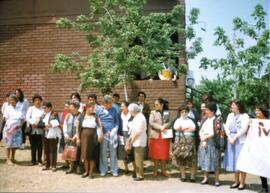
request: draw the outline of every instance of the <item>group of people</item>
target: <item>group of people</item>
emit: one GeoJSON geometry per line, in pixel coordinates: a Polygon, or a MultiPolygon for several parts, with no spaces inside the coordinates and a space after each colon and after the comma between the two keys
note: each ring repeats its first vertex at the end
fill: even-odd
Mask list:
{"type": "MultiPolygon", "coordinates": [[[[128,164],[132,162],[134,170],[132,176],[136,182],[144,179],[144,159],[152,159],[154,168],[152,175],[155,177],[159,175],[159,166],[161,166],[160,174],[166,177],[170,176],[166,168],[167,161],[173,159],[178,163],[180,172],[180,178],[182,182],[187,181],[185,167],[190,166],[190,182],[196,182],[196,171],[198,166],[203,172],[204,179],[199,183],[203,185],[209,183],[208,174],[214,172],[215,176],[214,186],[220,186],[219,173],[222,160],[225,171],[234,172],[234,181],[230,188],[245,189],[246,172],[239,170],[241,164],[237,163],[240,158],[245,156],[242,150],[245,145],[245,141],[251,129],[250,117],[245,111],[243,104],[238,100],[232,100],[231,105],[231,113],[227,116],[227,120],[223,122],[219,106],[212,101],[210,96],[206,97],[201,105],[200,115],[196,110],[190,100],[179,107],[176,118],[172,114],[168,106],[168,101],[158,97],[154,102],[154,107],[151,111],[151,106],[145,102],[147,95],[143,92],[138,92],[138,101],[131,103],[126,101],[120,102],[118,94],[104,96],[101,105],[97,101],[97,96],[93,94],[88,95],[86,104],[82,103],[80,95],[76,92],[71,94],[70,101],[66,103],[64,112],[60,113],[53,112],[53,106],[51,102],[42,102],[42,96],[35,94],[32,98],[32,104],[29,108],[29,102],[25,99],[22,90],[18,88],[14,94],[8,94],[6,102],[2,106],[2,111],[4,118],[2,129],[3,133],[3,139],[6,145],[7,164],[14,164],[16,149],[23,148],[25,141],[25,135],[28,134],[31,147],[31,163],[42,165],[43,147],[45,151],[45,165],[43,170],[49,170],[56,171],[58,150],[62,147],[66,152],[68,147],[73,147],[75,154],[75,159],[66,159],[66,175],[75,171],[80,173],[82,161],[84,166],[83,178],[88,177],[93,179],[95,167],[99,172],[100,176],[105,176],[110,171],[113,176],[119,176],[118,160],[124,160],[125,173],[128,173],[128,164]],[[220,155],[224,152],[224,158],[220,155]],[[108,164],[108,157],[111,163],[108,164]]],[[[256,119],[268,120],[268,112],[265,106],[255,106],[256,119]]],[[[267,176],[261,176],[262,186],[262,192],[268,192],[267,176]]],[[[270,128],[264,128],[260,134],[268,136],[270,128]]]]}

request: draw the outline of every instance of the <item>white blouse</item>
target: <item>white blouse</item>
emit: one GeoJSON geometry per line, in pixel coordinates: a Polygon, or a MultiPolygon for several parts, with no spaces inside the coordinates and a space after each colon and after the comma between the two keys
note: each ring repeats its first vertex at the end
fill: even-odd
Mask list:
{"type": "Polygon", "coordinates": [[[131,134],[132,136],[137,135],[137,137],[133,142],[133,146],[136,147],[145,147],[147,143],[147,136],[146,132],[147,126],[146,120],[143,114],[142,113],[138,113],[133,119],[131,122],[130,127],[131,125],[131,134]]]}
{"type": "Polygon", "coordinates": [[[82,127],[91,128],[96,128],[97,127],[96,118],[94,116],[90,116],[90,117],[85,116],[83,122],[82,123],[82,127]]]}
{"type": "Polygon", "coordinates": [[[19,108],[15,107],[15,108],[11,105],[9,105],[5,111],[5,112],[4,116],[6,120],[6,124],[9,125],[13,123],[15,123],[20,124],[22,119],[23,119],[23,116],[19,108]]]}
{"type": "Polygon", "coordinates": [[[125,131],[129,131],[129,126],[128,128],[129,124],[129,121],[131,117],[131,115],[129,112],[126,116],[124,113],[121,113],[122,126],[122,130],[125,131]]]}
{"type": "Polygon", "coordinates": [[[213,126],[215,117],[214,115],[212,118],[207,118],[205,122],[203,124],[201,128],[201,131],[203,135],[209,135],[207,136],[211,135],[214,135],[214,124],[213,126]]]}
{"type": "Polygon", "coordinates": [[[174,129],[175,130],[179,130],[181,128],[189,128],[193,127],[194,128],[196,127],[194,123],[191,119],[187,118],[183,118],[182,117],[178,118],[175,122],[173,127],[174,129]]]}
{"type": "Polygon", "coordinates": [[[35,108],[37,107],[33,106],[29,108],[26,115],[26,120],[28,123],[29,124],[38,124],[39,121],[44,112],[43,108],[39,107],[41,108],[35,108]]]}

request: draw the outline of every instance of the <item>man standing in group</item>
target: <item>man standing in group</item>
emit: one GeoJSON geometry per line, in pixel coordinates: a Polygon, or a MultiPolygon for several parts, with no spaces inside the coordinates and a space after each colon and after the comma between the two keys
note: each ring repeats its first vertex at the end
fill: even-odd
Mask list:
{"type": "Polygon", "coordinates": [[[118,176],[117,152],[117,148],[118,142],[117,133],[119,125],[119,117],[116,109],[112,107],[113,103],[113,100],[111,96],[107,95],[103,97],[103,110],[99,112],[98,116],[101,118],[103,130],[103,139],[100,145],[100,153],[99,158],[100,158],[99,162],[100,176],[105,176],[108,171],[108,148],[109,146],[110,158],[110,168],[113,176],[118,176]]]}
{"type": "MultiPolygon", "coordinates": [[[[148,130],[149,118],[151,110],[151,109],[150,105],[145,102],[146,98],[146,93],[141,91],[137,94],[138,99],[138,103],[139,107],[141,110],[141,111],[145,117],[146,118],[147,126],[147,130],[146,132],[148,136],[148,130]]],[[[144,149],[144,159],[147,160],[148,158],[148,142],[147,145],[144,149]]],[[[148,137],[147,138],[148,140],[148,137]]]]}
{"type": "Polygon", "coordinates": [[[151,111],[150,105],[145,102],[146,98],[146,96],[145,92],[139,91],[137,97],[138,95],[138,104],[141,110],[141,111],[145,117],[148,124],[149,121],[150,110],[151,111]]]}

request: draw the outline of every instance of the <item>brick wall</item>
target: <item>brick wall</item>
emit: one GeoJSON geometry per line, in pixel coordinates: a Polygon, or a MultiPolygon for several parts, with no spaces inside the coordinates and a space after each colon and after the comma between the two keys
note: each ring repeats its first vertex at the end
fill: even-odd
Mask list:
{"type": "MultiPolygon", "coordinates": [[[[0,2],[1,8],[7,10],[12,8],[16,14],[9,14],[9,12],[1,12],[0,17],[0,106],[2,103],[6,92],[14,92],[16,88],[21,88],[30,102],[33,94],[38,93],[42,95],[45,100],[50,100],[53,104],[56,111],[61,111],[65,101],[69,100],[70,93],[77,91],[79,83],[75,75],[67,73],[63,74],[54,73],[51,68],[54,57],[57,53],[70,54],[74,51],[79,51],[82,55],[86,55],[90,51],[87,43],[84,37],[83,33],[76,32],[71,30],[59,29],[55,27],[56,18],[51,15],[59,15],[59,13],[54,13],[55,10],[49,10],[53,6],[47,6],[48,10],[44,12],[44,15],[39,15],[43,12],[37,13],[37,4],[33,4],[28,0],[23,0],[29,4],[28,8],[31,4],[31,10],[25,13],[30,14],[23,17],[16,15],[22,13],[20,7],[17,3],[19,3],[19,1],[0,2]]],[[[128,86],[128,96],[131,101],[136,99],[137,92],[141,90],[147,93],[147,102],[153,104],[155,98],[162,97],[169,100],[171,108],[175,109],[184,99],[184,77],[182,77],[175,84],[170,81],[160,81],[156,80],[150,81],[135,81],[128,86]]],[[[147,9],[147,11],[163,9],[167,10],[173,5],[173,1],[167,4],[160,0],[152,0],[147,9]]],[[[86,95],[90,93],[97,93],[99,102],[101,99],[101,95],[96,89],[90,89],[82,93],[83,102],[86,102],[86,95]]],[[[65,14],[70,15],[76,14],[80,9],[72,10],[72,6],[68,6],[66,10],[65,14]]],[[[117,87],[114,91],[120,94],[122,101],[124,98],[124,92],[122,87],[117,87]]],[[[180,63],[184,63],[184,57],[179,57],[180,63]]],[[[183,38],[180,38],[181,43],[185,41],[183,38]]],[[[184,4],[184,0],[181,0],[181,4],[184,4]]],[[[69,0],[76,4],[78,2],[69,0]]],[[[81,0],[82,5],[85,0],[81,0]]],[[[53,2],[48,0],[48,4],[53,2]]],[[[184,17],[180,20],[184,22],[184,17]]]]}
{"type": "MultiPolygon", "coordinates": [[[[30,101],[33,94],[38,93],[42,95],[45,100],[49,100],[55,105],[55,110],[59,111],[62,109],[64,102],[68,100],[70,93],[77,90],[79,82],[73,74],[58,74],[53,72],[50,66],[53,61],[55,54],[60,53],[70,54],[73,51],[78,51],[85,55],[88,52],[87,43],[84,39],[83,34],[69,30],[57,29],[54,24],[42,24],[38,25],[21,25],[1,26],[0,31],[0,95],[2,100],[6,92],[13,92],[17,88],[22,88],[26,96],[30,101]]],[[[128,94],[130,99],[134,99],[139,90],[145,91],[148,96],[146,101],[153,104],[154,98],[163,97],[169,100],[172,108],[176,108],[184,98],[184,89],[183,85],[184,79],[182,78],[175,83],[168,81],[160,81],[156,80],[150,81],[134,81],[128,88],[128,94]]],[[[100,101],[101,95],[96,89],[90,89],[81,94],[84,102],[86,99],[86,95],[91,92],[98,93],[100,101]]],[[[124,92],[122,87],[114,89],[121,95],[121,99],[124,99],[124,92]]]]}

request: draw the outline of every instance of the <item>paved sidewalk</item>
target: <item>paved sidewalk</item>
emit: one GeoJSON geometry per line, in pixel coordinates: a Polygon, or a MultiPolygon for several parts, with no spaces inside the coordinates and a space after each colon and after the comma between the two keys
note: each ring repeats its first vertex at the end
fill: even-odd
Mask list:
{"type": "MultiPolygon", "coordinates": [[[[122,193],[126,192],[131,193],[148,193],[152,192],[159,193],[177,193],[181,192],[186,193],[207,193],[216,192],[221,193],[225,192],[236,193],[257,192],[260,188],[260,181],[259,177],[250,175],[247,176],[247,189],[242,191],[232,190],[228,187],[232,182],[233,178],[233,174],[220,174],[221,186],[217,187],[213,186],[213,175],[210,179],[209,185],[200,185],[199,183],[202,179],[202,173],[198,172],[197,183],[183,182],[179,181],[179,175],[175,167],[171,168],[170,173],[173,175],[169,178],[159,176],[155,178],[151,176],[151,166],[147,168],[146,172],[145,181],[134,182],[131,175],[125,175],[121,172],[119,177],[113,177],[109,174],[105,177],[100,177],[96,173],[94,179],[82,178],[79,175],[73,174],[66,175],[63,170],[58,170],[57,172],[47,171],[42,171],[41,166],[30,166],[30,152],[29,147],[24,150],[18,150],[16,153],[17,164],[10,166],[5,163],[5,149],[3,143],[0,143],[0,192],[78,192],[113,193],[122,193]]],[[[151,165],[151,162],[147,161],[145,165],[151,165]]],[[[120,167],[123,168],[122,162],[119,162],[120,167]]],[[[61,158],[60,160],[61,164],[62,164],[61,158]]]]}

